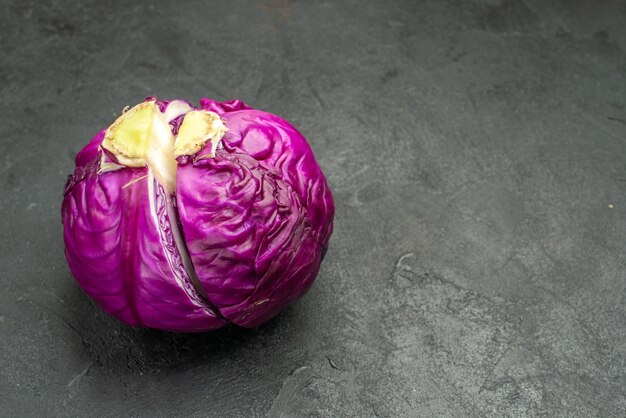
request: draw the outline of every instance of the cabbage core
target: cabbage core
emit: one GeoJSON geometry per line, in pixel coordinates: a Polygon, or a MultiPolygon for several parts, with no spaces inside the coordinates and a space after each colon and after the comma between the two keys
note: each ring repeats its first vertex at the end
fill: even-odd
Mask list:
{"type": "Polygon", "coordinates": [[[114,155],[118,163],[128,167],[148,167],[154,176],[167,192],[172,193],[175,189],[177,163],[176,157],[194,155],[201,150],[210,139],[211,143],[210,152],[205,157],[213,157],[219,142],[227,130],[221,119],[216,113],[204,110],[192,110],[186,102],[180,101],[171,102],[163,113],[154,101],[146,101],[123,113],[107,130],[101,146],[114,155]],[[177,135],[173,134],[169,122],[180,116],[184,116],[177,135]]]}

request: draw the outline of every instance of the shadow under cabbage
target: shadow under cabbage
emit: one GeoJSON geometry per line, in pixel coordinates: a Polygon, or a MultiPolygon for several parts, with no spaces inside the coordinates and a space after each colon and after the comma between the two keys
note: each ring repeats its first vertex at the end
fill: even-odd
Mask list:
{"type": "Polygon", "coordinates": [[[264,350],[270,350],[276,353],[271,346],[289,344],[290,338],[298,338],[288,329],[293,329],[297,320],[297,305],[286,308],[281,314],[257,328],[249,329],[228,325],[218,330],[201,333],[178,333],[127,326],[104,312],[80,290],[72,279],[71,288],[66,290],[68,326],[72,327],[92,360],[92,369],[99,370],[100,374],[133,373],[154,373],[181,368],[187,368],[215,362],[229,362],[241,357],[246,357],[252,352],[254,357],[262,356],[264,350]]]}

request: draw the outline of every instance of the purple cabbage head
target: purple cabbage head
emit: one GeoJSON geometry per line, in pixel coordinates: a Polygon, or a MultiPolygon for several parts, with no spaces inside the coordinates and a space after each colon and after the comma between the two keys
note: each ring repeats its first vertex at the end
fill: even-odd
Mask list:
{"type": "Polygon", "coordinates": [[[331,192],[306,140],[293,126],[277,116],[251,108],[238,100],[220,103],[204,98],[197,107],[183,100],[163,101],[150,98],[125,112],[109,127],[100,132],[76,155],[76,167],[65,188],[62,214],[67,262],[82,289],[106,311],[127,324],[180,332],[197,332],[219,328],[229,322],[245,327],[254,327],[273,317],[307,291],[317,274],[331,234],[334,208],[331,192]]]}

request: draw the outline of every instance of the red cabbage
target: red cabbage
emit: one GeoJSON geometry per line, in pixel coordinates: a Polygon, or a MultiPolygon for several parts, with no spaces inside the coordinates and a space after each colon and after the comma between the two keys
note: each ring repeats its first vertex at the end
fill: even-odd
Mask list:
{"type": "Polygon", "coordinates": [[[82,289],[106,311],[127,324],[180,332],[197,332],[219,328],[229,322],[245,327],[254,327],[273,317],[307,291],[317,274],[331,234],[334,208],[331,192],[306,140],[293,126],[277,116],[251,108],[238,100],[220,103],[203,98],[197,108],[182,100],[166,101],[150,98],[125,112],[111,126],[94,137],[76,156],[76,167],[65,188],[62,214],[67,262],[82,289]]]}

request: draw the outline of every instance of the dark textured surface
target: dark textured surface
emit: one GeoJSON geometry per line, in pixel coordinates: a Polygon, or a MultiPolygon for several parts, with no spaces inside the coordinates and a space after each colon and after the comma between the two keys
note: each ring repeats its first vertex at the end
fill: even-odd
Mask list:
{"type": "Polygon", "coordinates": [[[619,1],[476,0],[472,1],[318,2],[277,0],[260,2],[185,2],[185,7],[156,2],[2,2],[0,21],[0,192],[0,263],[0,415],[264,416],[623,416],[626,412],[626,248],[624,234],[626,227],[626,3],[619,1]],[[268,324],[250,331],[232,328],[204,335],[179,335],[129,328],[102,314],[78,289],[64,261],[60,219],[61,192],[75,152],[119,112],[147,96],[238,98],[291,120],[309,139],[334,191],[337,207],[334,239],[317,281],[307,296],[268,324]]]}

